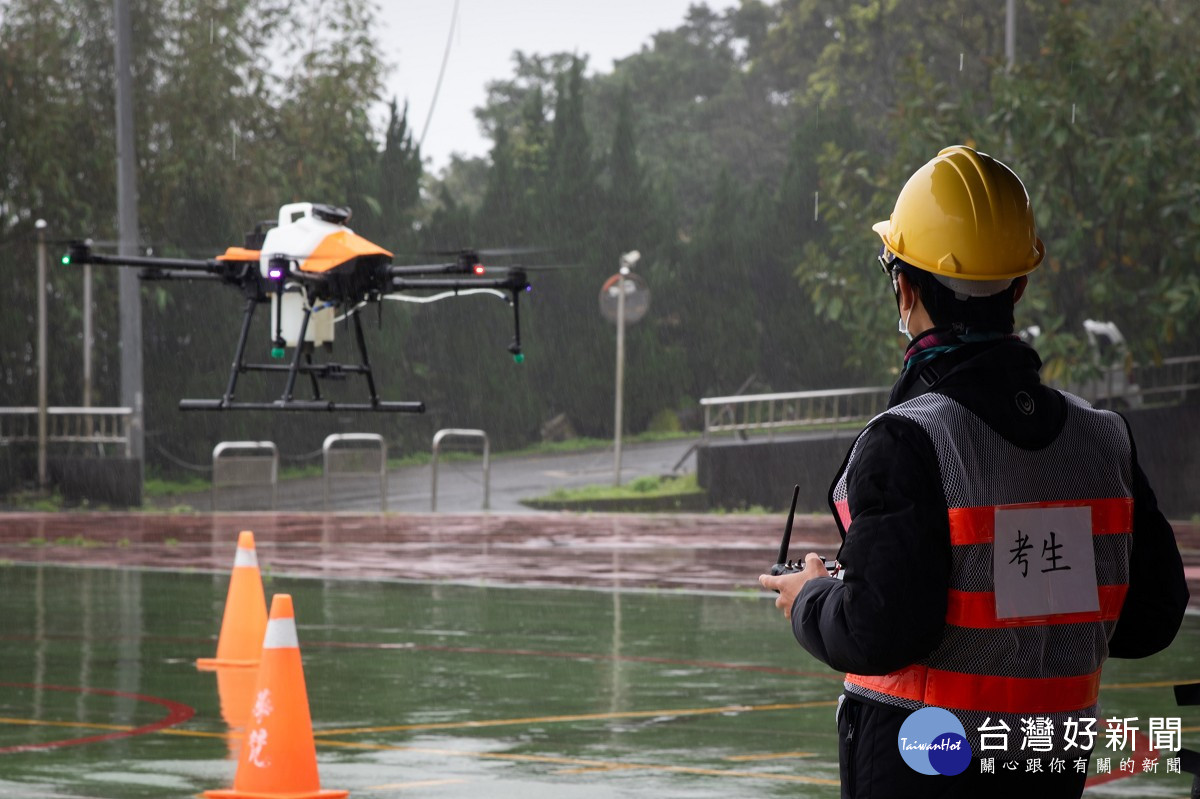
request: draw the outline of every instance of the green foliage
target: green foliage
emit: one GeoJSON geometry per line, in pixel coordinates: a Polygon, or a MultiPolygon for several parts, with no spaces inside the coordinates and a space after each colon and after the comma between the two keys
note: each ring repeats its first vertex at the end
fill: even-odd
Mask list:
{"type": "Polygon", "coordinates": [[[53,543],[55,546],[81,548],[94,548],[104,546],[104,542],[93,539],[89,539],[81,535],[67,537],[65,536],[56,538],[53,543]]]}
{"type": "Polygon", "coordinates": [[[755,61],[779,10],[778,6],[749,1],[719,13],[703,4],[691,5],[681,26],[654,34],[651,45],[617,62],[611,75],[597,75],[593,80],[596,99],[588,113],[594,129],[618,115],[622,95],[627,93],[639,136],[639,145],[648,178],[670,191],[670,200],[683,224],[690,228],[702,218],[723,170],[743,186],[771,180],[783,169],[786,154],[778,144],[787,140],[787,111],[755,61]]]}
{"type": "Polygon", "coordinates": [[[678,414],[670,408],[664,408],[653,415],[647,424],[647,431],[653,433],[681,433],[682,429],[678,414]]]}
{"type": "Polygon", "coordinates": [[[147,476],[144,481],[143,488],[143,495],[149,499],[187,493],[199,493],[211,490],[211,481],[206,478],[191,477],[184,479],[170,479],[154,476],[147,476]]]}
{"type": "Polygon", "coordinates": [[[389,117],[385,133],[383,149],[379,156],[378,205],[379,224],[377,231],[367,228],[360,230],[365,235],[389,242],[389,246],[399,250],[400,243],[411,243],[413,215],[419,201],[422,169],[419,147],[414,141],[408,122],[408,108],[406,103],[402,112],[398,112],[394,97],[389,106],[389,117]]]}
{"type": "Polygon", "coordinates": [[[998,108],[988,120],[993,137],[1011,137],[1015,162],[1038,178],[1030,185],[1041,234],[1048,244],[1047,273],[1042,279],[1046,320],[1077,335],[1083,318],[1113,319],[1121,326],[1138,358],[1149,359],[1193,349],[1181,332],[1193,328],[1200,313],[1200,278],[1195,267],[1200,248],[1196,209],[1200,155],[1195,148],[1200,114],[1200,73],[1178,60],[1190,30],[1200,21],[1194,4],[1139,3],[1108,25],[1066,6],[1050,17],[1043,58],[997,86],[998,108]]]}
{"type": "MultiPolygon", "coordinates": [[[[596,312],[596,293],[623,253],[637,248],[654,299],[647,317],[627,330],[626,413],[629,428],[696,426],[696,399],[737,390],[790,390],[876,383],[895,375],[903,344],[889,287],[873,264],[878,242],[869,226],[887,216],[905,179],[944,145],[967,142],[1002,159],[1026,180],[1048,256],[1018,309],[1018,325],[1039,324],[1047,377],[1066,382],[1095,367],[1080,329],[1084,318],[1115,320],[1140,362],[1188,352],[1200,312],[1200,74],[1193,54],[1200,7],[1184,0],[1020,4],[1015,69],[1005,69],[1003,9],[982,0],[778,0],[747,0],[720,12],[702,4],[607,71],[588,74],[585,62],[568,53],[514,54],[512,75],[492,83],[477,116],[493,144],[488,158],[457,158],[435,179],[424,174],[405,108],[392,101],[380,130],[371,121],[383,81],[373,6],[365,0],[246,0],[188,5],[133,1],[141,228],[158,254],[212,255],[289,200],[316,200],[352,206],[354,228],[404,257],[422,249],[530,245],[554,248],[546,259],[576,269],[533,273],[534,291],[521,301],[526,363],[516,366],[508,355],[510,313],[492,298],[474,297],[427,307],[389,303],[368,331],[383,396],[426,401],[424,418],[373,417],[370,424],[400,450],[421,451],[437,427],[481,427],[505,450],[534,442],[544,421],[563,412],[584,437],[610,438],[615,331],[596,312]]],[[[33,404],[34,219],[47,219],[52,237],[115,238],[111,3],[94,0],[10,0],[0,18],[0,266],[14,323],[0,327],[0,386],[9,405],[33,404]]],[[[296,460],[316,450],[325,434],[364,424],[361,419],[296,420],[263,414],[192,417],[181,427],[174,406],[180,396],[212,396],[225,374],[240,309],[221,285],[145,289],[147,427],[150,458],[205,464],[217,439],[274,439],[296,460]]],[[[51,282],[51,404],[79,403],[81,291],[76,271],[55,270],[51,282]]],[[[96,404],[115,404],[117,372],[115,274],[97,269],[96,404]]],[[[266,382],[247,375],[240,393],[259,399],[266,382]]],[[[266,322],[258,319],[250,347],[260,347],[266,322]]]]}
{"type": "Polygon", "coordinates": [[[970,0],[933,5],[900,0],[835,3],[783,2],[756,64],[789,97],[803,121],[800,135],[817,145],[794,153],[784,180],[784,205],[793,164],[820,184],[819,221],[800,248],[796,274],[825,324],[844,333],[847,364],[876,379],[894,371],[902,341],[891,334],[896,314],[887,286],[870,259],[878,245],[869,225],[886,217],[905,178],[944,145],[969,143],[1006,161],[1026,180],[1048,257],[1018,310],[1018,326],[1037,323],[1047,377],[1065,382],[1094,367],[1080,327],[1084,318],[1113,319],[1126,332],[1137,360],[1152,360],[1188,349],[1179,333],[1200,314],[1197,227],[1191,219],[1196,194],[1198,73],[1187,57],[1186,31],[1197,23],[1193,3],[1091,4],[1086,11],[1072,4],[1030,5],[1019,10],[1017,67],[1009,73],[1003,59],[1003,16],[970,0]]]}

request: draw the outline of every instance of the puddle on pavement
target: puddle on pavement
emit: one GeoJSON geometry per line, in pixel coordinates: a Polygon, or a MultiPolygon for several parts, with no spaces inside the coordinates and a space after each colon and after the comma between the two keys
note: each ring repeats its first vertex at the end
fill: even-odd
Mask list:
{"type": "MultiPolygon", "coordinates": [[[[267,593],[293,594],[323,786],[366,796],[610,797],[635,796],[719,797],[838,796],[834,715],[839,679],[793,644],[785,623],[760,595],[596,591],[281,578],[267,580],[267,593]]],[[[244,674],[198,672],[193,660],[214,654],[228,577],[220,575],[9,565],[0,569],[5,589],[0,594],[0,797],[180,797],[231,785],[241,738],[226,734],[246,721],[254,688],[244,674]]],[[[1182,716],[1185,729],[1200,724],[1200,710],[1177,710],[1169,687],[1140,684],[1200,678],[1191,655],[1200,650],[1200,618],[1191,615],[1172,652],[1143,661],[1111,661],[1106,672],[1103,698],[1106,715],[1182,716]]],[[[1157,773],[1115,783],[1103,790],[1188,793],[1188,778],[1157,773]]],[[[1183,733],[1194,749],[1197,732],[1183,733]]]]}

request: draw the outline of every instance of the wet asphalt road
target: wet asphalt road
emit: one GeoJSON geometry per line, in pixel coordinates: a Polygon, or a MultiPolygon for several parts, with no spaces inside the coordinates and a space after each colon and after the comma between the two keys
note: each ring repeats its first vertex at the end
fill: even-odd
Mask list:
{"type": "MultiPolygon", "coordinates": [[[[541,497],[556,489],[611,483],[614,477],[614,454],[610,448],[563,454],[491,457],[488,510],[507,512],[536,512],[519,503],[521,499],[541,497]]],[[[484,478],[481,459],[453,460],[442,459],[438,468],[437,512],[470,512],[484,509],[484,478]]],[[[696,442],[696,438],[623,445],[621,477],[623,484],[642,476],[670,475],[675,466],[696,442]]],[[[432,471],[430,464],[391,469],[387,477],[388,497],[387,510],[395,512],[427,512],[431,511],[432,471]]],[[[369,476],[355,475],[331,479],[329,511],[369,512],[380,510],[379,480],[369,476]]],[[[275,507],[282,511],[320,511],[325,505],[323,478],[317,477],[281,481],[275,507]]],[[[235,495],[226,490],[218,499],[218,508],[232,510],[269,509],[269,495],[257,489],[254,496],[235,495]]],[[[212,496],[206,493],[172,497],[168,504],[186,504],[201,512],[212,510],[212,496]]],[[[694,452],[681,464],[678,475],[695,471],[694,452]]]]}

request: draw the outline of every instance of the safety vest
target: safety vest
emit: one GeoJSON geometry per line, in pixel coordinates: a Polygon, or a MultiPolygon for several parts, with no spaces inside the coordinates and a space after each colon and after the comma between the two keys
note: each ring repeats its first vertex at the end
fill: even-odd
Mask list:
{"type": "MultiPolygon", "coordinates": [[[[1007,441],[961,404],[943,395],[929,392],[881,414],[912,420],[926,432],[935,450],[948,513],[952,560],[945,625],[940,643],[926,658],[884,676],[845,675],[846,693],[909,710],[931,705],[949,710],[961,720],[976,757],[1086,756],[1081,749],[1065,745],[1065,733],[1087,726],[1080,719],[1096,718],[1094,729],[1102,741],[1104,725],[1097,706],[1101,669],[1126,594],[1132,545],[1132,449],[1126,426],[1117,414],[1096,409],[1068,393],[1065,428],[1049,446],[1029,451],[1007,441]],[[1029,735],[1050,727],[1053,749],[1029,735]]],[[[830,493],[844,534],[851,524],[846,476],[856,466],[857,440],[830,493]]]]}

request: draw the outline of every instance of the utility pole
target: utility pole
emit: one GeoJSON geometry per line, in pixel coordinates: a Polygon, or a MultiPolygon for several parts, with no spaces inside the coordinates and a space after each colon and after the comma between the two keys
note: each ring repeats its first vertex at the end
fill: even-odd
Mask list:
{"type": "Polygon", "coordinates": [[[1015,28],[1016,6],[1016,0],[1007,0],[1006,7],[1005,45],[1006,63],[1006,70],[1011,72],[1015,65],[1016,54],[1015,53],[1016,32],[1015,28]]]}
{"type": "MultiPolygon", "coordinates": [[[[114,0],[115,43],[118,218],[119,226],[119,255],[136,256],[139,242],[136,179],[136,165],[132,87],[132,31],[129,0],[114,0]]],[[[121,360],[121,405],[133,409],[129,432],[131,455],[139,461],[143,461],[144,451],[142,337],[139,279],[133,270],[120,269],[119,274],[119,297],[121,360]]]]}
{"type": "Polygon", "coordinates": [[[37,347],[38,373],[37,396],[38,405],[37,428],[37,464],[39,489],[45,489],[48,483],[47,468],[48,405],[47,356],[47,301],[46,294],[47,274],[46,251],[46,230],[47,224],[44,219],[38,219],[35,224],[38,239],[37,250],[37,347]]]}

